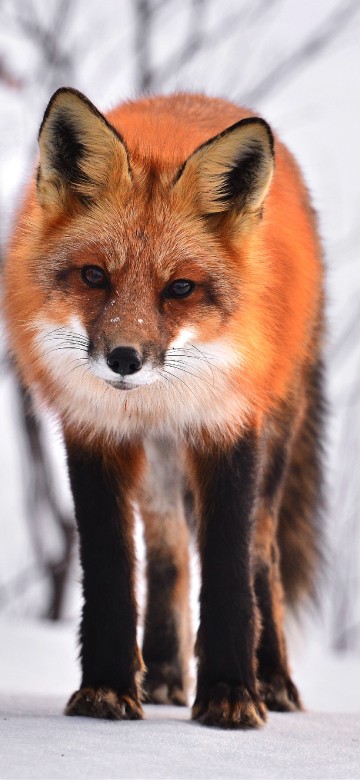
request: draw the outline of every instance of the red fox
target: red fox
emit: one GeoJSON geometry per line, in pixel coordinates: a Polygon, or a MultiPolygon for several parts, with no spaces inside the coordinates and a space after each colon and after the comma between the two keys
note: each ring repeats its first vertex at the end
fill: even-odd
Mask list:
{"type": "Polygon", "coordinates": [[[183,498],[192,497],[201,567],[200,621],[196,644],[197,688],[191,717],[204,724],[236,729],[263,725],[267,710],[292,711],[302,708],[300,697],[290,675],[283,626],[284,596],[291,605],[313,589],[321,545],[318,514],[321,480],[323,293],[322,255],[312,208],[298,166],[264,120],[229,102],[194,94],[153,97],[125,103],[104,116],[79,91],[62,88],[50,100],[39,132],[39,167],[19,217],[4,271],[4,302],[10,343],[22,382],[58,414],[63,430],[80,541],[84,600],[81,625],[81,685],[68,702],[65,714],[117,719],[142,718],[142,701],[187,703],[187,665],[191,644],[188,601],[189,561],[189,527],[183,498]],[[142,653],[137,644],[137,610],[134,592],[133,506],[137,502],[143,517],[147,547],[147,603],[142,653]]]}

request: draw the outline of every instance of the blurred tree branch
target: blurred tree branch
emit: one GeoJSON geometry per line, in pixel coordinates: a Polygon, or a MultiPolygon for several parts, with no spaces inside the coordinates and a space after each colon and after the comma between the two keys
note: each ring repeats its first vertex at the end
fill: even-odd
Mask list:
{"type": "Polygon", "coordinates": [[[146,93],[152,89],[153,81],[153,73],[151,65],[151,43],[152,25],[154,17],[154,9],[151,0],[134,0],[134,4],[136,11],[135,17],[136,21],[135,26],[135,49],[137,52],[137,81],[138,87],[141,93],[146,93]]]}
{"type": "Polygon", "coordinates": [[[50,81],[49,90],[53,81],[57,82],[65,77],[65,80],[72,77],[73,65],[71,55],[63,50],[63,39],[73,6],[72,0],[57,0],[53,7],[53,15],[49,22],[45,21],[39,13],[36,3],[31,0],[16,0],[10,6],[3,4],[4,22],[12,24],[15,36],[20,34],[35,45],[40,56],[39,68],[33,75],[33,80],[39,83],[43,83],[44,77],[50,81]]]}
{"type": "Polygon", "coordinates": [[[360,10],[359,0],[353,0],[345,5],[341,2],[334,13],[330,14],[318,30],[302,45],[288,56],[278,63],[246,93],[238,97],[247,105],[254,105],[264,98],[268,98],[270,94],[282,84],[295,76],[296,72],[317,57],[332,44],[335,39],[348,27],[360,10]]]}
{"type": "Polygon", "coordinates": [[[73,515],[62,511],[57,499],[51,472],[48,466],[48,458],[43,444],[39,422],[34,412],[30,395],[24,389],[20,382],[18,388],[22,423],[25,435],[27,454],[27,468],[30,469],[31,477],[26,503],[28,520],[36,556],[50,584],[50,594],[46,617],[57,621],[61,616],[68,570],[70,564],[75,536],[75,529],[73,515]],[[39,518],[45,507],[45,512],[50,512],[61,538],[62,552],[56,560],[52,559],[45,553],[39,526],[39,518]]]}
{"type": "Polygon", "coordinates": [[[150,0],[136,0],[135,29],[135,47],[137,59],[137,81],[140,92],[147,92],[161,90],[169,79],[191,63],[199,53],[210,49],[219,44],[223,38],[239,29],[239,25],[245,21],[250,25],[257,21],[277,4],[280,0],[259,0],[255,2],[251,0],[245,0],[236,11],[228,14],[219,22],[215,29],[205,30],[205,24],[206,16],[211,4],[208,0],[189,0],[188,5],[189,10],[188,33],[184,40],[164,63],[156,68],[151,67],[151,38],[155,21],[155,14],[166,6],[174,5],[174,1],[157,3],[150,0]]]}

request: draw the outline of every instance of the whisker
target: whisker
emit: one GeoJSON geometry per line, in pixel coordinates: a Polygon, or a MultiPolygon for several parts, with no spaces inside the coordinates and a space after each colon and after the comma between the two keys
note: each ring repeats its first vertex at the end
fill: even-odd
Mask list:
{"type": "Polygon", "coordinates": [[[58,343],[71,346],[75,346],[84,349],[88,347],[88,343],[78,341],[78,340],[60,337],[56,337],[58,338],[50,339],[47,341],[51,344],[58,344],[58,343]]]}
{"type": "Polygon", "coordinates": [[[171,375],[175,381],[180,381],[187,389],[189,391],[193,394],[196,399],[197,400],[198,400],[196,395],[192,388],[188,386],[186,382],[182,378],[177,376],[170,372],[166,372],[171,375]]]}
{"type": "Polygon", "coordinates": [[[84,369],[85,367],[85,371],[82,373],[84,373],[90,370],[85,366],[85,364],[84,363],[80,363],[71,368],[64,376],[63,379],[66,380],[70,374],[74,372],[76,368],[77,369],[81,368],[84,369]]]}
{"type": "Polygon", "coordinates": [[[61,327],[54,329],[51,331],[44,334],[37,340],[42,341],[49,338],[54,338],[54,336],[53,334],[57,333],[62,330],[62,327],[61,327]]]}
{"type": "Polygon", "coordinates": [[[204,371],[195,373],[188,370],[188,364],[186,361],[181,361],[171,362],[165,359],[165,365],[169,365],[168,366],[188,374],[192,376],[196,379],[205,383],[211,388],[213,389],[215,385],[215,379],[213,373],[211,375],[212,380],[211,382],[209,376],[205,375],[204,371]],[[187,368],[184,368],[185,365],[187,368]]]}
{"type": "Polygon", "coordinates": [[[37,340],[41,343],[44,341],[64,341],[76,343],[83,346],[88,346],[89,342],[88,338],[80,334],[76,334],[70,331],[63,330],[62,328],[59,328],[44,334],[37,340]]]}
{"type": "Polygon", "coordinates": [[[68,362],[71,362],[69,363],[80,362],[81,360],[82,364],[86,364],[88,361],[86,360],[88,359],[83,357],[77,357],[79,358],[75,358],[68,362]]]}
{"type": "Polygon", "coordinates": [[[168,376],[164,376],[164,374],[170,374],[164,369],[159,372],[162,379],[167,382],[171,384],[171,386],[175,388],[175,389],[179,394],[182,401],[184,400],[179,388],[177,386],[172,380],[170,380],[168,376]]]}
{"type": "Polygon", "coordinates": [[[194,349],[200,353],[201,359],[208,360],[212,359],[216,361],[220,360],[219,356],[208,352],[204,352],[199,348],[195,345],[190,345],[190,347],[176,348],[171,348],[171,353],[173,349],[175,355],[177,349],[180,353],[187,355],[190,354],[196,360],[197,356],[193,354],[192,350],[194,349]]]}
{"type": "Polygon", "coordinates": [[[77,340],[76,339],[64,338],[57,337],[57,338],[49,340],[50,343],[62,343],[65,345],[76,346],[80,348],[88,348],[88,343],[77,340]]]}
{"type": "MultiPolygon", "coordinates": [[[[204,358],[204,354],[199,348],[192,344],[191,346],[198,351],[204,360],[206,360],[207,364],[208,364],[210,369],[213,375],[213,369],[211,364],[209,360],[206,356],[204,358]]],[[[214,381],[214,375],[213,377],[213,383],[214,381]]]]}
{"type": "MultiPolygon", "coordinates": [[[[79,353],[81,352],[85,354],[87,357],[87,350],[75,346],[65,345],[58,345],[50,349],[46,350],[45,354],[49,354],[56,351],[62,351],[60,350],[69,351],[75,351],[79,353]]],[[[86,358],[88,357],[84,358],[82,359],[88,359],[86,358]]]]}
{"type": "Polygon", "coordinates": [[[102,401],[107,391],[110,389],[109,386],[106,386],[104,391],[99,399],[90,407],[90,411],[93,411],[94,407],[96,409],[102,401]]]}
{"type": "Polygon", "coordinates": [[[211,386],[214,384],[209,382],[209,378],[205,376],[200,373],[195,373],[183,367],[188,364],[182,362],[180,363],[179,361],[175,363],[173,362],[165,361],[165,365],[169,367],[187,374],[193,377],[198,380],[203,382],[211,386]]]}
{"type": "Polygon", "coordinates": [[[211,360],[206,356],[196,355],[195,356],[191,350],[184,350],[183,353],[175,354],[177,353],[172,353],[168,356],[171,358],[175,358],[177,361],[179,358],[185,358],[190,366],[193,360],[201,361],[201,362],[206,363],[210,371],[214,382],[214,368],[218,371],[222,371],[223,369],[222,365],[217,365],[211,360]]]}
{"type": "Polygon", "coordinates": [[[189,358],[189,357],[194,360],[202,361],[206,360],[206,358],[196,355],[193,354],[191,350],[184,350],[180,352],[173,352],[172,350],[167,353],[170,357],[176,357],[174,358],[182,357],[189,358]]]}

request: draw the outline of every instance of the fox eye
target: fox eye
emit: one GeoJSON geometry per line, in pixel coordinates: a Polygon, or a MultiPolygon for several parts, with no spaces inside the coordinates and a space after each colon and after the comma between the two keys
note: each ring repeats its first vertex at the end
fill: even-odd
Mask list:
{"type": "Polygon", "coordinates": [[[107,277],[103,269],[97,266],[90,265],[82,267],[81,272],[81,277],[84,282],[90,287],[95,288],[102,288],[106,287],[107,283],[107,277]]]}
{"type": "Polygon", "coordinates": [[[164,297],[169,298],[184,298],[190,295],[193,291],[195,287],[195,283],[193,281],[185,279],[179,279],[172,282],[164,291],[164,297]]]}

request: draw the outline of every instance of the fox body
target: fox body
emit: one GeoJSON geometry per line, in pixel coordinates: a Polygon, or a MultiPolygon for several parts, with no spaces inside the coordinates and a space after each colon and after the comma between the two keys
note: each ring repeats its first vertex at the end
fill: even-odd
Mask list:
{"type": "Polygon", "coordinates": [[[235,728],[262,725],[267,709],[294,710],[302,705],[289,673],[282,623],[284,593],[292,603],[311,589],[318,555],[316,516],[320,482],[319,445],[321,409],[322,261],[313,212],[297,165],[263,120],[225,101],[187,93],[128,102],[104,116],[78,91],[62,88],[50,100],[39,134],[40,156],[38,171],[21,212],[5,268],[5,311],[12,349],[23,383],[56,412],[62,423],[80,540],[84,601],[81,630],[82,682],[68,703],[66,713],[115,718],[142,717],[141,694],[154,701],[185,703],[190,636],[188,604],[188,528],[184,498],[191,490],[201,563],[200,623],[197,641],[198,677],[193,717],[206,724],[235,728]],[[147,545],[148,595],[143,653],[147,673],[137,643],[133,573],[132,502],[140,504],[147,545]]]}

